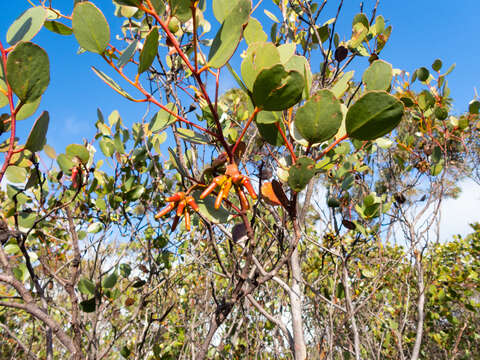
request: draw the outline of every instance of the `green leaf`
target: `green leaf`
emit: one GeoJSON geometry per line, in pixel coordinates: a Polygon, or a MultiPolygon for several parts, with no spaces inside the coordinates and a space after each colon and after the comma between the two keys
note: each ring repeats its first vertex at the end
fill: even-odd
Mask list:
{"type": "Polygon", "coordinates": [[[16,115],[16,120],[20,121],[25,119],[29,117],[34,114],[37,110],[39,106],[41,101],[41,97],[40,97],[35,100],[34,101],[25,103],[20,109],[16,115]]]}
{"type": "Polygon", "coordinates": [[[183,139],[190,142],[198,144],[209,144],[210,142],[207,136],[189,129],[183,128],[176,128],[176,133],[183,139]]]}
{"type": "Polygon", "coordinates": [[[154,27],[150,31],[145,40],[142,50],[140,54],[138,69],[138,73],[140,74],[146,71],[152,64],[158,52],[159,36],[158,28],[154,27]]]}
{"type": "Polygon", "coordinates": [[[49,122],[49,113],[45,110],[35,122],[31,130],[24,148],[34,152],[41,151],[46,143],[46,136],[48,128],[49,122]]]}
{"type": "Polygon", "coordinates": [[[137,7],[141,4],[142,0],[115,0],[116,3],[120,5],[130,6],[137,7]]]}
{"type": "Polygon", "coordinates": [[[260,42],[266,42],[268,38],[267,34],[264,31],[261,24],[256,18],[250,17],[250,19],[244,31],[244,37],[247,44],[249,45],[253,43],[260,42]]]}
{"type": "Polygon", "coordinates": [[[31,40],[41,29],[44,24],[47,14],[45,10],[42,6],[37,6],[27,10],[15,20],[9,28],[7,32],[6,38],[8,43],[13,46],[21,41],[26,42],[31,40]]]}
{"type": "Polygon", "coordinates": [[[130,265],[125,263],[121,263],[119,269],[120,269],[120,273],[124,278],[128,278],[132,270],[130,265]]]}
{"type": "Polygon", "coordinates": [[[44,23],[44,27],[48,30],[57,34],[67,36],[73,34],[73,29],[57,21],[48,21],[44,23]]]}
{"type": "Polygon", "coordinates": [[[80,302],[79,306],[82,312],[90,313],[95,312],[96,306],[96,300],[94,296],[93,298],[80,302]]]}
{"type": "Polygon", "coordinates": [[[264,12],[266,16],[270,18],[270,19],[276,23],[280,23],[279,19],[272,13],[269,11],[265,9],[264,8],[264,12]]]}
{"type": "Polygon", "coordinates": [[[282,112],[280,112],[261,111],[257,116],[255,120],[257,124],[273,124],[280,121],[282,118],[282,112]]]}
{"type": "Polygon", "coordinates": [[[87,1],[88,2],[80,2],[75,6],[72,17],[72,26],[74,34],[80,46],[87,51],[103,54],[110,41],[110,29],[107,21],[102,12],[92,3],[87,1]]]}
{"type": "Polygon", "coordinates": [[[368,29],[369,27],[369,21],[367,17],[364,13],[360,13],[355,15],[353,20],[352,22],[352,26],[359,23],[361,24],[368,29]]]}
{"type": "Polygon", "coordinates": [[[219,68],[226,64],[235,52],[242,37],[243,27],[248,21],[251,8],[251,0],[239,0],[236,5],[226,17],[216,35],[211,46],[208,58],[208,63],[210,67],[219,68]]]}
{"type": "Polygon", "coordinates": [[[172,13],[172,15],[176,16],[181,22],[186,22],[192,17],[192,13],[190,8],[191,2],[191,0],[169,0],[170,6],[172,13]]]}
{"type": "Polygon", "coordinates": [[[71,175],[71,170],[75,165],[74,161],[73,163],[73,159],[70,155],[60,154],[59,154],[57,158],[57,162],[62,172],[67,175],[71,175]]]}
{"type": "Polygon", "coordinates": [[[265,69],[260,72],[255,81],[253,87],[253,100],[256,106],[268,111],[277,111],[287,109],[300,101],[305,84],[304,78],[299,72],[294,70],[286,71],[282,64],[277,64],[270,68],[265,69]]]}
{"type": "Polygon", "coordinates": [[[246,86],[249,90],[253,90],[253,85],[258,75],[263,69],[268,68],[280,62],[280,57],[278,49],[273,43],[269,42],[270,43],[255,43],[249,46],[245,57],[241,65],[241,75],[246,86]]]}
{"type": "Polygon", "coordinates": [[[135,40],[131,42],[123,52],[118,61],[117,66],[120,68],[126,65],[131,59],[134,55],[137,49],[138,44],[138,40],[136,38],[135,40]]]}
{"type": "Polygon", "coordinates": [[[441,68],[443,64],[441,60],[440,59],[436,59],[433,63],[432,65],[432,69],[437,72],[440,71],[441,68]]]}
{"type": "Polygon", "coordinates": [[[90,155],[86,147],[82,145],[78,144],[71,144],[66,147],[66,154],[72,157],[76,157],[80,159],[83,164],[85,164],[88,162],[90,155]]]}
{"type": "Polygon", "coordinates": [[[348,43],[348,47],[352,49],[355,49],[361,45],[361,44],[365,39],[368,33],[368,28],[364,26],[364,24],[359,22],[353,25],[353,31],[352,36],[348,43]]]}
{"type": "Polygon", "coordinates": [[[309,63],[305,57],[297,55],[293,55],[284,65],[286,71],[294,70],[301,74],[304,78],[305,84],[303,95],[307,99],[310,95],[310,91],[312,84],[313,78],[309,63]]]}
{"type": "MultiPolygon", "coordinates": [[[[162,109],[157,112],[157,113],[150,121],[149,126],[149,130],[153,132],[159,132],[176,122],[177,118],[166,111],[162,109]]],[[[176,107],[173,103],[169,103],[165,106],[174,113],[178,112],[177,111],[176,107]]]]}
{"type": "Polygon", "coordinates": [[[286,43],[277,47],[278,52],[280,56],[280,62],[285,65],[291,58],[291,57],[295,55],[296,45],[295,43],[286,43]]]}
{"type": "Polygon", "coordinates": [[[78,289],[82,294],[87,295],[95,295],[95,289],[96,289],[95,285],[92,281],[87,278],[84,277],[80,279],[78,283],[78,289]]]}
{"type": "Polygon", "coordinates": [[[332,92],[328,90],[320,90],[309,100],[301,107],[297,111],[295,118],[295,125],[301,136],[312,144],[322,142],[328,140],[336,134],[341,126],[343,117],[341,109],[340,103],[332,92]]]}
{"type": "Polygon", "coordinates": [[[208,220],[218,224],[218,223],[223,224],[227,222],[229,218],[230,214],[222,205],[219,209],[215,209],[214,205],[215,201],[215,197],[211,195],[202,200],[200,198],[201,190],[197,190],[191,193],[199,207],[199,211],[201,215],[208,219],[208,220]]]}
{"type": "Polygon", "coordinates": [[[27,171],[25,168],[16,166],[10,165],[7,169],[5,174],[8,181],[12,183],[24,183],[27,179],[27,171]]]}
{"type": "Polygon", "coordinates": [[[427,90],[423,90],[418,96],[418,104],[421,109],[425,111],[426,110],[433,107],[435,104],[435,99],[433,95],[428,91],[427,90]]]}
{"type": "Polygon", "coordinates": [[[6,254],[10,255],[14,255],[22,253],[20,247],[16,244],[11,243],[6,245],[5,245],[3,249],[4,250],[6,254]]]}
{"type": "Polygon", "coordinates": [[[105,289],[109,289],[114,287],[116,285],[118,278],[118,274],[115,272],[112,273],[103,279],[102,283],[102,287],[105,289]]]}
{"type": "Polygon", "coordinates": [[[480,106],[480,101],[476,100],[472,100],[469,104],[469,110],[468,110],[470,114],[479,114],[480,106]]]}
{"type": "Polygon", "coordinates": [[[335,83],[335,84],[331,89],[331,90],[336,97],[338,99],[343,98],[342,97],[348,89],[350,85],[350,81],[353,77],[354,75],[354,71],[350,71],[346,73],[335,83]]]}
{"type": "MultiPolygon", "coordinates": [[[[272,145],[277,146],[281,146],[284,144],[284,140],[280,132],[277,127],[276,123],[271,123],[267,124],[263,123],[256,123],[256,125],[262,138],[267,142],[272,145]]],[[[279,123],[285,134],[285,127],[282,121],[279,123]]]]}
{"type": "Polygon", "coordinates": [[[130,356],[131,352],[131,351],[127,346],[123,346],[120,351],[120,353],[124,358],[128,358],[130,356]]]}
{"type": "Polygon", "coordinates": [[[392,65],[382,60],[376,60],[367,68],[363,75],[362,79],[367,91],[376,90],[387,90],[390,88],[392,79],[393,78],[392,65]]]}
{"type": "Polygon", "coordinates": [[[289,172],[288,180],[288,184],[293,191],[298,192],[303,190],[308,184],[315,174],[315,163],[313,159],[306,157],[301,157],[297,159],[296,163],[291,166],[289,172]]]}
{"type": "Polygon", "coordinates": [[[94,234],[99,232],[101,231],[103,227],[102,223],[98,222],[96,222],[91,224],[90,224],[87,229],[87,232],[90,233],[94,234]]]}
{"type": "Polygon", "coordinates": [[[400,122],[404,113],[404,106],[401,101],[383,91],[368,92],[358,99],[356,103],[349,108],[346,117],[346,126],[347,134],[352,138],[360,140],[372,140],[382,136],[393,130],[400,122]]]}
{"type": "Polygon", "coordinates": [[[22,42],[15,47],[13,51],[9,54],[7,61],[7,79],[13,91],[23,103],[32,102],[39,98],[45,91],[50,81],[50,72],[48,55],[41,47],[29,42],[22,42]]]}
{"type": "Polygon", "coordinates": [[[52,159],[56,159],[57,155],[56,154],[55,149],[47,144],[45,144],[43,148],[43,150],[48,157],[52,159]]]}
{"type": "Polygon", "coordinates": [[[114,154],[115,150],[115,146],[113,140],[110,138],[105,136],[100,139],[99,144],[100,148],[102,152],[106,157],[110,157],[114,154]]]}
{"type": "Polygon", "coordinates": [[[418,79],[423,82],[427,80],[430,74],[428,69],[424,67],[422,67],[416,70],[416,74],[418,79]]]}
{"type": "Polygon", "coordinates": [[[238,6],[239,0],[213,0],[212,3],[212,9],[215,17],[219,23],[223,23],[224,21],[231,12],[234,7],[238,6]]]}
{"type": "Polygon", "coordinates": [[[96,74],[98,76],[109,86],[118,93],[128,99],[133,101],[135,99],[122,88],[112,79],[104,73],[101,71],[92,66],[92,69],[96,74]]]}
{"type": "Polygon", "coordinates": [[[28,211],[21,211],[18,217],[18,224],[21,229],[20,230],[22,231],[27,230],[27,231],[31,229],[37,219],[37,217],[36,213],[28,211]]]}
{"type": "Polygon", "coordinates": [[[128,191],[127,191],[125,195],[127,199],[131,201],[135,201],[139,199],[145,192],[145,190],[144,186],[140,185],[135,185],[128,191]]]}

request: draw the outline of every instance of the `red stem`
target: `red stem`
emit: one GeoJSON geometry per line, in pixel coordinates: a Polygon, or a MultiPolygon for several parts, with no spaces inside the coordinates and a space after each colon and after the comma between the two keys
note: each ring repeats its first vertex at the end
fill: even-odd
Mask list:
{"type": "Polygon", "coordinates": [[[200,73],[194,68],[186,55],[182,50],[175,36],[171,33],[166,24],[155,11],[153,6],[150,0],[146,0],[149,8],[142,6],[138,7],[143,10],[155,18],[162,28],[171,42],[173,46],[185,64],[192,73],[195,78],[198,85],[206,101],[215,121],[218,133],[217,137],[227,153],[230,159],[233,159],[233,154],[224,137],[223,132],[218,115],[216,111],[206,90],[206,88],[200,76],[200,73]]]}
{"type": "MultiPolygon", "coordinates": [[[[250,125],[257,113],[258,113],[262,110],[260,108],[256,107],[251,115],[241,133],[234,146],[232,149],[232,153],[235,154],[235,151],[249,127],[250,125]]],[[[231,162],[233,162],[233,156],[231,159],[231,162]]]]}
{"type": "Polygon", "coordinates": [[[316,161],[320,160],[324,156],[337,145],[342,141],[348,138],[348,136],[346,133],[345,135],[341,137],[336,140],[323,151],[322,152],[315,160],[316,161]]]}
{"type": "Polygon", "coordinates": [[[279,123],[280,122],[276,122],[275,124],[278,130],[281,134],[284,141],[290,153],[292,158],[292,162],[295,163],[297,159],[292,145],[288,140],[285,133],[284,132],[279,123]]]}

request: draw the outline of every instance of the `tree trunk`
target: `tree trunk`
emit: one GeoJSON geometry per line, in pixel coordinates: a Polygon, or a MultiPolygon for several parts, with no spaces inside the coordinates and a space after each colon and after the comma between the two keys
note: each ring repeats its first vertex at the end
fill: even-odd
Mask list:
{"type": "Polygon", "coordinates": [[[298,251],[298,246],[293,252],[290,260],[292,277],[291,290],[289,295],[291,308],[293,337],[294,345],[294,356],[295,360],[305,360],[307,355],[306,352],[306,347],[303,329],[303,321],[302,316],[303,310],[301,284],[302,280],[301,270],[298,251]]]}

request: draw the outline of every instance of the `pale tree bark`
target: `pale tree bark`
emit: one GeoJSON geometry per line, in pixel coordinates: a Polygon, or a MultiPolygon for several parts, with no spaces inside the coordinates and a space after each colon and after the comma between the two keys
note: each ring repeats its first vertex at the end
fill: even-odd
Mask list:
{"type": "Polygon", "coordinates": [[[354,340],[354,344],[355,360],[361,360],[360,351],[360,339],[357,325],[356,321],[355,312],[353,305],[351,294],[350,284],[350,280],[348,272],[347,265],[346,261],[343,261],[342,266],[342,282],[344,287],[345,293],[345,297],[347,308],[347,313],[350,319],[351,326],[353,334],[354,340]]]}
{"type": "Polygon", "coordinates": [[[292,329],[294,345],[294,356],[295,360],[305,360],[307,355],[306,350],[306,345],[304,336],[303,321],[302,316],[303,312],[302,289],[301,290],[302,276],[298,250],[298,246],[293,252],[290,261],[292,278],[291,285],[291,291],[289,292],[292,320],[292,329]]]}
{"type": "Polygon", "coordinates": [[[415,254],[416,258],[416,268],[418,279],[418,286],[419,296],[417,304],[417,317],[418,315],[417,324],[416,337],[414,347],[412,351],[411,360],[418,360],[422,342],[424,322],[424,314],[425,296],[425,292],[424,275],[423,268],[421,260],[421,255],[416,250],[415,254]]]}

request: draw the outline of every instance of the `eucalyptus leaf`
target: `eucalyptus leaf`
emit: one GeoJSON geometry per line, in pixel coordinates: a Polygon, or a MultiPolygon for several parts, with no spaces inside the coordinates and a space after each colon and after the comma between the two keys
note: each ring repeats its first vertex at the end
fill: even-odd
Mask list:
{"type": "Polygon", "coordinates": [[[76,4],[72,17],[72,26],[74,34],[80,46],[87,51],[103,54],[110,41],[110,29],[107,20],[101,11],[92,3],[87,1],[76,4]]]}
{"type": "Polygon", "coordinates": [[[372,140],[380,137],[392,131],[400,122],[404,113],[404,106],[402,102],[396,98],[382,91],[368,92],[358,99],[356,103],[349,107],[346,117],[346,126],[347,134],[352,138],[360,140],[372,140]]]}
{"type": "Polygon", "coordinates": [[[13,46],[21,41],[25,42],[29,41],[40,31],[43,26],[46,19],[47,14],[45,10],[42,6],[38,6],[30,8],[17,18],[8,29],[6,37],[9,44],[13,46]]]}

